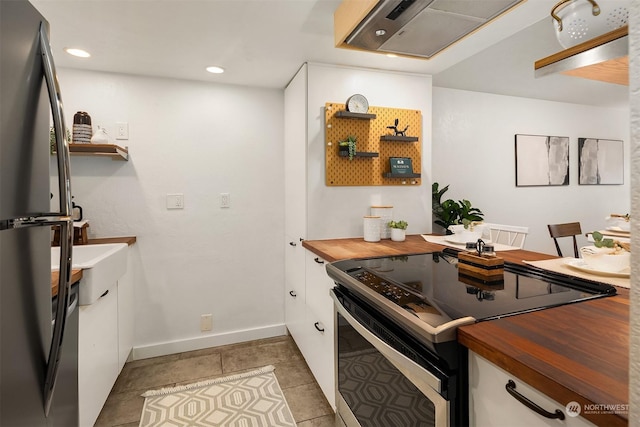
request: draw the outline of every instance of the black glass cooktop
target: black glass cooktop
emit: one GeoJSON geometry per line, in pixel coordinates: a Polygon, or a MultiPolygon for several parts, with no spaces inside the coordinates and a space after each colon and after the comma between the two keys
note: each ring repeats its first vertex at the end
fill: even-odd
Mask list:
{"type": "Polygon", "coordinates": [[[327,266],[327,273],[338,283],[366,300],[378,300],[376,305],[380,308],[380,302],[402,308],[412,315],[432,326],[437,327],[458,319],[471,317],[477,321],[493,319],[511,315],[615,294],[615,287],[601,283],[588,281],[569,276],[552,273],[533,267],[504,262],[504,274],[494,274],[488,279],[469,276],[466,270],[458,268],[457,251],[404,256],[338,261],[327,266]]]}

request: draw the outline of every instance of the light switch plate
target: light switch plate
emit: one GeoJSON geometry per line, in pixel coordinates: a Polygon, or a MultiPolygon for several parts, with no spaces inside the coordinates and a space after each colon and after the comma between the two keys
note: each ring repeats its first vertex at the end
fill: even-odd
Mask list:
{"type": "Polygon", "coordinates": [[[169,209],[184,209],[184,195],[181,193],[177,193],[173,194],[167,194],[166,197],[166,208],[169,209]]]}
{"type": "Polygon", "coordinates": [[[220,207],[223,208],[230,208],[230,193],[220,193],[220,207]]]}
{"type": "Polygon", "coordinates": [[[116,122],[116,140],[129,140],[128,123],[126,122],[116,122]]]}

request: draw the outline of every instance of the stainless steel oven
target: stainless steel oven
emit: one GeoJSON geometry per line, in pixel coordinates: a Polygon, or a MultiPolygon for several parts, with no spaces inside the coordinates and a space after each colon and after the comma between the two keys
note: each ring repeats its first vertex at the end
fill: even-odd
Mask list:
{"type": "Polygon", "coordinates": [[[446,367],[438,366],[437,360],[429,360],[429,351],[383,316],[345,290],[337,288],[331,291],[335,303],[337,319],[337,411],[340,419],[347,427],[364,426],[435,426],[442,427],[452,425],[451,420],[456,418],[454,405],[458,402],[452,402],[447,398],[455,392],[457,375],[446,367]]]}
{"type": "Polygon", "coordinates": [[[468,387],[467,350],[456,342],[456,333],[459,326],[614,294],[615,287],[555,274],[531,267],[505,263],[503,275],[497,281],[495,277],[489,282],[462,274],[458,269],[457,251],[445,251],[437,253],[340,261],[327,265],[327,272],[337,285],[330,292],[334,301],[336,320],[336,404],[339,422],[348,427],[431,426],[468,426],[468,387]]]}

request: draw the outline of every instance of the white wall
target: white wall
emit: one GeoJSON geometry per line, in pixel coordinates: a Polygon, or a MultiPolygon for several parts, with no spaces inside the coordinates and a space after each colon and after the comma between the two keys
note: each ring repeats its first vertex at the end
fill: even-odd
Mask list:
{"type": "Polygon", "coordinates": [[[375,70],[313,64],[308,65],[308,109],[307,198],[307,239],[320,239],[363,236],[363,223],[362,216],[370,214],[370,205],[375,204],[393,205],[394,219],[406,219],[409,224],[407,232],[411,234],[430,232],[431,228],[431,80],[431,76],[386,72],[375,70]],[[328,102],[345,103],[348,97],[356,92],[366,96],[370,106],[421,110],[422,116],[422,174],[421,185],[403,186],[326,187],[325,180],[324,106],[328,102]]]}
{"type": "Polygon", "coordinates": [[[136,357],[145,357],[284,333],[283,283],[284,269],[282,241],[284,232],[283,123],[283,91],[72,70],[60,70],[60,80],[67,121],[70,129],[75,111],[88,111],[94,124],[104,126],[113,138],[117,121],[129,122],[129,141],[113,141],[129,147],[129,162],[118,162],[105,158],[71,157],[72,191],[90,223],[90,236],[103,237],[131,235],[138,236],[133,251],[141,268],[135,276],[135,337],[136,357]],[[165,199],[166,193],[184,193],[185,210],[166,210],[165,199]],[[213,313],[213,332],[200,332],[200,314],[213,313]],[[231,209],[221,209],[219,195],[225,191],[231,194],[231,209]]]}
{"type": "MultiPolygon", "coordinates": [[[[444,197],[456,200],[466,198],[483,211],[487,222],[528,226],[530,233],[524,248],[556,255],[556,250],[546,228],[546,224],[579,221],[584,232],[600,229],[605,225],[604,218],[611,213],[628,213],[630,208],[629,137],[629,109],[610,109],[434,87],[433,92],[433,177],[442,186],[451,185],[444,197]],[[568,136],[570,140],[570,182],[568,186],[546,187],[515,187],[515,138],[516,134],[568,136]],[[578,137],[624,140],[625,154],[624,185],[578,185],[578,137]]],[[[564,255],[572,255],[570,238],[560,244],[564,255]]],[[[581,236],[578,245],[587,245],[587,239],[581,236]]]]}

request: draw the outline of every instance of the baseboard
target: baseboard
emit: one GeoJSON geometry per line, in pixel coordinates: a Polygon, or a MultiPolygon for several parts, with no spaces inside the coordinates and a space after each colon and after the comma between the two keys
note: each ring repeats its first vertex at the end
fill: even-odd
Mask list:
{"type": "Polygon", "coordinates": [[[289,334],[284,324],[277,324],[259,328],[235,331],[202,337],[193,338],[138,347],[134,347],[132,352],[133,360],[143,359],[196,350],[224,345],[232,344],[289,334]]]}

